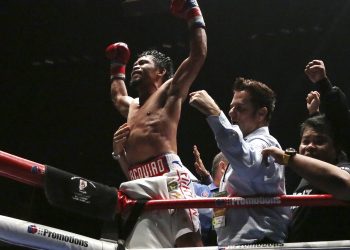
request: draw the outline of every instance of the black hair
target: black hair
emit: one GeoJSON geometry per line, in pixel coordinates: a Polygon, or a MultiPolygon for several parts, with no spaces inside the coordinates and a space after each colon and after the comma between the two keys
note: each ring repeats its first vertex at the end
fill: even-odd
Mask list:
{"type": "Polygon", "coordinates": [[[307,118],[301,125],[300,136],[302,136],[306,128],[311,128],[318,133],[323,134],[325,134],[332,138],[334,142],[334,131],[330,123],[323,113],[319,115],[317,115],[307,118]]]}
{"type": "Polygon", "coordinates": [[[305,129],[310,128],[316,132],[320,134],[323,134],[328,136],[332,139],[335,150],[336,150],[338,159],[339,159],[340,155],[344,154],[344,152],[342,152],[341,148],[338,142],[335,138],[335,133],[333,128],[331,124],[327,118],[324,114],[320,114],[308,118],[301,124],[300,128],[300,137],[302,137],[304,133],[305,129]]]}
{"type": "Polygon", "coordinates": [[[163,82],[164,82],[172,77],[173,77],[174,71],[173,67],[173,63],[170,57],[168,57],[164,54],[156,50],[148,50],[143,52],[137,57],[139,58],[143,56],[152,56],[157,67],[167,70],[163,78],[163,82]]]}
{"type": "Polygon", "coordinates": [[[246,91],[250,94],[251,98],[251,101],[254,106],[256,111],[260,108],[265,107],[267,108],[268,112],[266,118],[267,123],[271,120],[272,114],[275,108],[276,99],[276,95],[272,89],[271,89],[265,84],[261,82],[255,80],[243,78],[244,77],[239,77],[235,79],[233,87],[233,91],[246,91]]]}

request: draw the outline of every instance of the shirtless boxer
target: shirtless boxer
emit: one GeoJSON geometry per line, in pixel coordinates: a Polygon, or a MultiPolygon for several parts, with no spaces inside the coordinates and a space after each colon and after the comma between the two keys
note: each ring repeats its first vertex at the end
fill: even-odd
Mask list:
{"type": "MultiPolygon", "coordinates": [[[[111,94],[113,103],[119,112],[127,119],[127,123],[121,126],[114,135],[114,158],[119,160],[120,165],[130,181],[127,185],[140,183],[152,181],[153,177],[166,175],[177,179],[178,186],[185,195],[179,198],[191,197],[193,188],[189,172],[182,164],[180,159],[177,155],[177,129],[180,117],[182,104],[186,98],[190,87],[197,76],[205,60],[207,52],[207,44],[204,20],[196,0],[172,0],[170,9],[173,14],[187,20],[190,34],[190,54],[181,64],[173,76],[171,59],[157,51],[147,51],[141,54],[133,65],[131,74],[130,85],[136,88],[139,97],[135,99],[129,96],[124,82],[125,78],[125,68],[130,56],[129,49],[125,43],[115,43],[106,48],[107,57],[111,60],[111,94]]],[[[185,209],[169,213],[168,210],[147,212],[147,216],[143,213],[136,225],[134,230],[127,240],[126,246],[131,248],[148,247],[175,247],[202,246],[198,229],[198,212],[194,209],[185,209]],[[141,235],[148,235],[146,240],[141,235]]],[[[179,193],[170,193],[170,197],[175,198],[179,193]]],[[[139,186],[132,191],[139,190],[139,186]]]]}

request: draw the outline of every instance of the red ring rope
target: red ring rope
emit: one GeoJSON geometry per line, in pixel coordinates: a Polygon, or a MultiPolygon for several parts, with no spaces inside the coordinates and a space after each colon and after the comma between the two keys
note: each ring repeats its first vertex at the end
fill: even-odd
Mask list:
{"type": "Polygon", "coordinates": [[[46,169],[45,165],[25,159],[5,152],[0,150],[0,175],[29,185],[40,187],[43,187],[45,170],[46,169]]]}
{"type": "MultiPolygon", "coordinates": [[[[318,194],[316,195],[285,195],[269,197],[264,196],[244,197],[220,197],[216,198],[194,199],[159,200],[151,200],[146,203],[144,209],[167,209],[190,208],[239,208],[262,207],[289,206],[350,206],[350,202],[334,199],[332,195],[328,194],[318,194]]],[[[122,207],[126,208],[133,205],[136,201],[124,197],[118,201],[123,203],[122,207]]]]}

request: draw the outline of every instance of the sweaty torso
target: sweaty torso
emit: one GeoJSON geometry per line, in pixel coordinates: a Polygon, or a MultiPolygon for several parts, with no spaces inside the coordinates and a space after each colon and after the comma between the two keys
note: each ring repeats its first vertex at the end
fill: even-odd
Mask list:
{"type": "Polygon", "coordinates": [[[125,146],[126,155],[128,161],[131,166],[137,163],[142,162],[159,155],[166,153],[177,153],[176,138],[178,124],[180,115],[181,105],[181,101],[177,98],[167,95],[167,86],[162,86],[146,100],[141,107],[136,101],[131,104],[129,108],[129,112],[127,121],[130,128],[130,134],[125,146]]]}

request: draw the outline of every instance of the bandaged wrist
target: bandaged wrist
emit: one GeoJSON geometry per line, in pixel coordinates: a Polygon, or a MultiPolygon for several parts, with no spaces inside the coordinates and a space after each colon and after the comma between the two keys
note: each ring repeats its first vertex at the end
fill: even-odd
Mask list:
{"type": "Polygon", "coordinates": [[[112,62],[111,65],[111,71],[110,69],[111,75],[111,80],[117,79],[121,79],[124,80],[125,78],[125,76],[126,66],[122,64],[114,62],[112,62]]]}
{"type": "Polygon", "coordinates": [[[200,8],[197,6],[188,10],[186,14],[186,18],[189,28],[195,28],[200,27],[205,28],[205,24],[200,8]]]}

